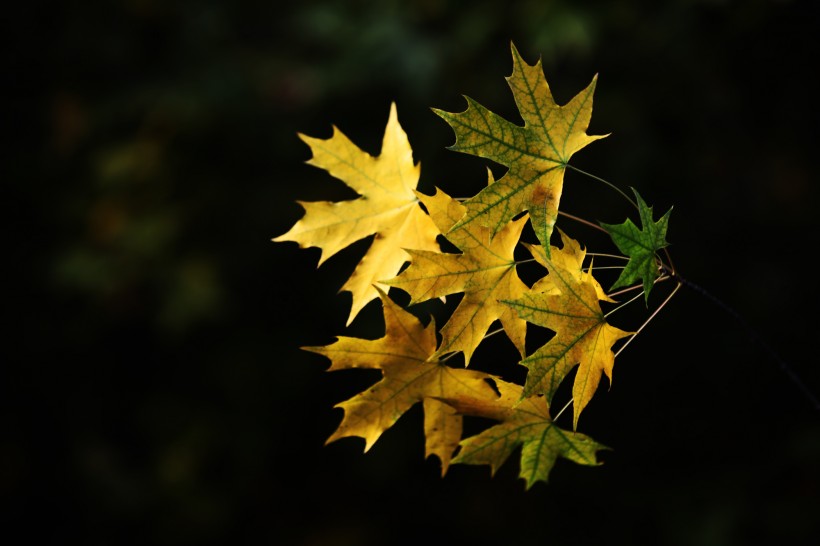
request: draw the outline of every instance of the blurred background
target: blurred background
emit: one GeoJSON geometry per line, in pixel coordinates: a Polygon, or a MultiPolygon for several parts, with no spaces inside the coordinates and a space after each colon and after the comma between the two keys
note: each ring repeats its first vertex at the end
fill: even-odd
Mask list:
{"type": "MultiPolygon", "coordinates": [[[[810,0],[706,0],[583,2],[569,0],[268,2],[126,0],[20,4],[5,20],[5,183],[8,190],[6,347],[0,391],[0,482],[3,532],[24,531],[28,543],[353,545],[416,544],[436,539],[453,544],[619,544],[678,545],[815,544],[820,534],[820,413],[779,367],[785,361],[817,395],[820,389],[815,336],[817,301],[811,255],[819,247],[816,78],[819,20],[810,0]],[[424,460],[420,407],[410,411],[364,455],[362,440],[349,438],[323,445],[342,417],[334,405],[371,384],[374,375],[325,371],[329,361],[298,347],[331,343],[336,335],[381,336],[380,310],[374,302],[346,329],[350,294],[337,292],[368,244],[360,241],[317,269],[318,250],[271,242],[303,215],[297,200],[349,199],[348,188],[305,162],[311,154],[296,133],[329,138],[333,124],[370,154],[377,154],[392,100],[422,168],[419,190],[468,197],[484,184],[487,161],[446,150],[454,134],[429,108],[463,111],[465,94],[511,120],[519,120],[505,77],[512,71],[511,41],[529,64],[541,59],[556,100],[562,105],[599,74],[590,134],[612,134],[574,155],[572,163],[627,190],[634,185],[659,216],[671,207],[669,248],[679,272],[736,310],[740,320],[694,290],[681,290],[617,360],[613,388],[601,390],[582,416],[579,429],[612,448],[594,469],[559,460],[549,480],[525,492],[514,456],[491,479],[488,467],[454,466],[443,479],[437,459],[424,460]]],[[[568,172],[562,206],[569,212],[617,224],[632,213],[615,193],[590,179],[568,172]]],[[[508,342],[498,335],[472,362],[516,362],[508,342]]],[[[657,307],[672,287],[653,290],[650,304],[657,307]]],[[[584,243],[583,226],[558,223],[584,243]]]]}

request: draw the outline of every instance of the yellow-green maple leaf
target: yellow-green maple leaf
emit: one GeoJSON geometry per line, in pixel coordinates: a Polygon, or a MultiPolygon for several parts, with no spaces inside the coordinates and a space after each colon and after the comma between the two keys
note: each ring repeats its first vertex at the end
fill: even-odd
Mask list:
{"type": "Polygon", "coordinates": [[[398,121],[395,102],[391,106],[380,155],[375,157],[360,149],[334,126],[332,138],[320,139],[299,135],[311,148],[313,156],[307,163],[324,169],[356,191],[362,197],[340,202],[299,202],[306,212],[288,232],[272,240],[276,242],[295,241],[302,247],[317,247],[322,249],[318,265],[355,241],[376,234],[366,253],[340,291],[351,291],[352,303],[347,323],[349,325],[364,306],[379,296],[373,284],[396,275],[409,258],[403,248],[438,250],[439,246],[436,240],[439,232],[428,215],[420,208],[415,191],[419,180],[420,166],[414,163],[408,139],[398,121]]]}
{"type": "Polygon", "coordinates": [[[331,360],[329,371],[356,368],[374,368],[382,371],[383,378],[371,387],[336,406],[344,410],[343,421],[327,441],[329,443],[344,437],[362,437],[365,441],[365,451],[369,450],[383,433],[416,403],[423,402],[426,443],[426,456],[436,455],[442,463],[442,474],[445,473],[462,434],[463,417],[440,399],[457,399],[464,396],[474,399],[497,398],[496,394],[485,380],[489,375],[476,371],[451,367],[430,357],[436,352],[436,327],[433,321],[425,327],[416,317],[393,302],[381,289],[376,288],[383,303],[385,326],[385,336],[376,340],[342,337],[328,346],[302,348],[323,355],[331,360]]]}
{"type": "Polygon", "coordinates": [[[565,251],[574,257],[568,259],[563,248],[554,247],[551,254],[558,256],[551,259],[541,256],[552,278],[551,284],[558,292],[529,292],[517,300],[505,302],[518,312],[519,316],[529,322],[552,330],[555,334],[547,343],[521,362],[528,370],[524,390],[524,397],[543,393],[550,402],[560,383],[574,367],[578,365],[572,391],[574,402],[573,427],[577,428],[578,418],[596,391],[603,373],[611,382],[614,363],[613,343],[632,334],[609,325],[599,303],[600,286],[589,271],[584,272],[576,259],[578,247],[570,243],[565,251]]]}
{"type": "Polygon", "coordinates": [[[592,109],[592,99],[597,79],[597,74],[590,84],[567,104],[560,106],[555,101],[546,80],[540,60],[534,65],[528,65],[521,57],[515,46],[511,45],[513,60],[513,73],[507,79],[524,123],[523,127],[508,121],[466,96],[468,107],[464,112],[455,113],[433,110],[450,124],[456,134],[456,142],[449,149],[487,158],[509,168],[504,176],[467,201],[467,213],[456,227],[475,221],[490,228],[495,232],[503,228],[514,216],[523,211],[529,211],[534,230],[540,242],[548,249],[562,193],[565,168],[572,154],[591,142],[608,135],[587,135],[592,109]]]}
{"type": "Polygon", "coordinates": [[[500,396],[494,399],[471,399],[445,400],[461,413],[489,418],[501,422],[461,441],[453,464],[489,465],[492,476],[517,448],[521,448],[519,474],[525,481],[527,490],[538,481],[547,482],[549,474],[559,457],[584,465],[596,466],[600,464],[597,459],[597,452],[608,448],[585,435],[562,429],[555,425],[551,417],[546,399],[542,396],[522,398],[523,392],[521,386],[494,378],[500,396]]]}
{"type": "Polygon", "coordinates": [[[514,252],[527,217],[509,223],[493,237],[490,229],[470,223],[458,229],[450,230],[464,215],[465,207],[438,188],[433,196],[417,193],[440,231],[447,233],[446,238],[460,250],[461,254],[433,252],[407,249],[412,259],[409,267],[396,277],[383,283],[406,290],[411,296],[411,304],[456,293],[465,294],[441,331],[442,341],[436,356],[451,352],[463,351],[467,364],[492,323],[499,320],[508,336],[523,356],[525,349],[526,322],[499,300],[519,298],[528,288],[519,278],[515,269],[514,252]]]}

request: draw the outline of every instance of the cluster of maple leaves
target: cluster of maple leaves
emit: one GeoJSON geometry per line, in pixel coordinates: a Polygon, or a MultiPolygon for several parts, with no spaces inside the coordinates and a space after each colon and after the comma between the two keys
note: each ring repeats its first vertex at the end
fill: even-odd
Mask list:
{"type": "Polygon", "coordinates": [[[527,488],[545,481],[559,456],[583,465],[598,465],[598,452],[607,447],[576,431],[579,417],[592,398],[605,374],[611,382],[616,342],[637,333],[610,326],[599,302],[614,302],[611,291],[625,287],[643,291],[648,305],[649,290],[667,271],[657,252],[667,246],[665,239],[670,211],[654,222],[651,210],[634,190],[641,229],[630,220],[618,225],[599,223],[624,255],[624,266],[608,295],[585,264],[587,253],[578,242],[556,227],[565,171],[572,154],[603,136],[587,136],[596,78],[566,105],[556,105],[539,62],[529,66],[512,44],[513,72],[507,80],[525,125],[519,127],[470,99],[464,113],[433,110],[453,128],[457,140],[450,149],[486,158],[508,168],[497,181],[488,170],[487,184],[477,195],[465,200],[454,199],[438,187],[432,196],[416,191],[420,170],[392,103],[379,157],[362,151],[334,126],[331,138],[320,139],[299,135],[313,153],[308,163],[325,170],[357,192],[360,197],[347,201],[298,202],[306,211],[288,232],[272,240],[322,249],[318,265],[358,240],[374,235],[371,245],[341,289],[353,295],[347,326],[369,302],[379,299],[384,312],[385,336],[374,340],[340,336],[331,345],[302,348],[330,358],[330,371],[358,368],[380,369],[383,377],[368,389],[337,405],[344,410],[343,420],[327,442],[346,437],[363,437],[366,451],[417,402],[423,405],[426,456],[437,455],[444,475],[451,463],[489,465],[493,473],[520,447],[520,474],[527,488]],[[469,367],[471,356],[497,321],[517,349],[528,372],[523,386],[469,367]],[[426,325],[387,295],[392,287],[410,294],[410,305],[455,294],[464,295],[440,330],[433,319],[426,325]],[[556,425],[550,407],[558,387],[577,365],[572,387],[573,427],[568,431],[556,425]],[[522,244],[547,273],[530,287],[519,278],[514,251],[522,244]],[[555,333],[542,347],[527,355],[524,347],[528,322],[555,333]],[[475,435],[463,437],[464,416],[484,417],[497,423],[475,435]],[[528,221],[539,244],[523,243],[520,238],[528,221]],[[460,252],[443,252],[438,237],[444,238],[460,252]],[[455,367],[449,357],[462,352],[464,365],[455,367]],[[561,246],[550,245],[555,230],[560,234],[561,246]]]}

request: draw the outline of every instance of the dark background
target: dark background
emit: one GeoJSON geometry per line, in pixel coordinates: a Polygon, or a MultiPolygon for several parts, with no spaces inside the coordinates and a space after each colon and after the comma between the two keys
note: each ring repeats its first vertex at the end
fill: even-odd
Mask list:
{"type": "MultiPolygon", "coordinates": [[[[810,1],[718,0],[652,2],[504,1],[260,2],[130,0],[34,4],[7,15],[4,86],[7,318],[0,412],[0,481],[3,534],[23,530],[27,543],[368,545],[444,542],[452,544],[808,545],[820,538],[820,414],[781,369],[769,346],[815,391],[820,391],[815,345],[817,296],[812,256],[818,247],[817,86],[818,19],[810,1]],[[303,164],[311,155],[296,133],[326,138],[334,124],[369,153],[377,154],[392,100],[423,170],[419,189],[469,196],[484,182],[485,161],[446,150],[454,134],[429,108],[462,111],[465,93],[511,120],[519,119],[504,77],[511,73],[511,40],[529,64],[542,57],[548,82],[562,105],[599,74],[590,134],[613,133],[575,155],[571,163],[625,188],[635,186],[659,215],[674,206],[667,240],[678,271],[730,305],[763,340],[758,342],[728,313],[694,291],[683,289],[617,360],[612,390],[601,389],[581,418],[580,429],[613,448],[594,469],[559,460],[548,482],[525,491],[514,457],[491,479],[488,467],[454,466],[442,480],[436,459],[424,460],[420,408],[414,408],[365,455],[357,438],[323,445],[342,417],[333,405],[368,385],[374,376],[352,372],[326,373],[327,360],[298,347],[330,343],[335,335],[378,336],[382,325],[375,302],[346,330],[349,295],[337,291],[366,246],[358,243],[317,269],[318,250],[270,242],[302,216],[296,200],[342,199],[351,194],[325,172],[303,164]]],[[[596,182],[569,172],[562,206],[569,211],[616,224],[631,212],[596,182]]],[[[474,363],[512,355],[500,335],[475,355],[474,363]]],[[[664,285],[649,302],[656,306],[671,288],[664,285]]],[[[579,226],[558,223],[584,242],[579,226]]]]}

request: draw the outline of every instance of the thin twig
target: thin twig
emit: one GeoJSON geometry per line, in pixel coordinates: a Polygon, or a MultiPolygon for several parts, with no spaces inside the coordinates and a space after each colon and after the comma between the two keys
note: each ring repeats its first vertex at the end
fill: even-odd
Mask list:
{"type": "Polygon", "coordinates": [[[679,286],[684,285],[707,298],[734,318],[739,324],[745,328],[749,337],[760,345],[779,366],[779,367],[808,400],[813,406],[815,410],[820,411],[820,401],[790,366],[763,338],[760,334],[747,323],[739,313],[724,302],[705,290],[704,288],[688,280],[683,278],[673,270],[664,265],[662,265],[663,270],[676,280],[679,286]]]}

